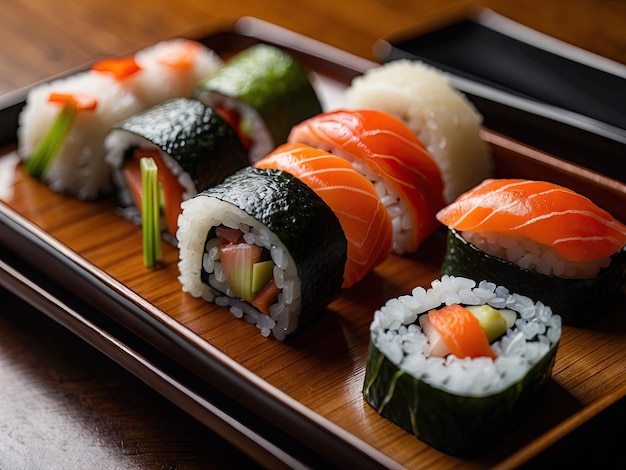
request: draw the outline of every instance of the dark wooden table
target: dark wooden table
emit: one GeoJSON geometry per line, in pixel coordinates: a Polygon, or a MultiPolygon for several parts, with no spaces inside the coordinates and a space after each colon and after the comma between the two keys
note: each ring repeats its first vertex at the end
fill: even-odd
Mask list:
{"type": "MultiPolygon", "coordinates": [[[[626,64],[626,3],[618,1],[566,0],[485,1],[481,2],[426,0],[418,2],[396,0],[382,1],[279,0],[223,2],[191,0],[91,0],[83,1],[3,0],[0,18],[0,95],[65,71],[101,56],[127,53],[167,37],[207,31],[245,15],[264,19],[373,60],[372,45],[376,39],[417,24],[423,24],[471,4],[485,5],[513,19],[558,38],[626,64]]],[[[245,454],[169,402],[122,367],[4,289],[0,291],[0,469],[121,468],[187,469],[204,468],[253,468],[258,465],[245,454]]],[[[622,400],[530,462],[527,467],[576,466],[591,462],[599,466],[626,461],[623,448],[626,407],[622,400]]]]}

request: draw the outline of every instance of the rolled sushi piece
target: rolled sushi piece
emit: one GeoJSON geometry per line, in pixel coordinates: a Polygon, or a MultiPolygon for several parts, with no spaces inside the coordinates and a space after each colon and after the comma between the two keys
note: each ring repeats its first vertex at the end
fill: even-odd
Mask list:
{"type": "Polygon", "coordinates": [[[91,70],[33,87],[28,94],[25,105],[19,116],[17,151],[28,173],[46,183],[54,191],[74,196],[86,200],[92,200],[113,190],[110,169],[104,159],[103,141],[109,129],[117,122],[139,111],[143,106],[142,102],[119,81],[110,75],[91,70]]]}
{"type": "Polygon", "coordinates": [[[361,280],[376,266],[386,259],[391,252],[393,237],[391,218],[378,196],[373,184],[361,174],[346,160],[319,149],[303,144],[289,143],[280,146],[254,165],[259,168],[272,168],[285,171],[295,176],[309,186],[322,198],[338,217],[348,243],[347,250],[347,260],[344,271],[342,288],[349,288],[361,280]]]}
{"type": "Polygon", "coordinates": [[[518,292],[533,298],[540,298],[562,317],[565,325],[581,325],[599,317],[622,299],[626,285],[626,226],[588,199],[572,190],[550,182],[519,179],[488,179],[464,194],[437,214],[437,219],[449,228],[446,251],[441,273],[484,279],[504,284],[518,292]]]}
{"type": "Polygon", "coordinates": [[[177,235],[179,246],[179,278],[183,291],[230,309],[233,315],[256,325],[263,335],[282,340],[295,333],[321,314],[325,306],[340,294],[347,251],[347,244],[340,222],[333,212],[315,192],[295,177],[281,170],[246,167],[215,186],[184,202],[177,235]]]}
{"type": "Polygon", "coordinates": [[[404,121],[426,146],[439,165],[445,185],[444,192],[446,203],[451,202],[458,196],[492,175],[494,165],[489,147],[481,137],[482,117],[470,101],[450,84],[445,73],[420,61],[400,59],[372,68],[362,75],[355,78],[345,93],[345,108],[350,109],[377,109],[387,112],[404,121]]]}
{"type": "Polygon", "coordinates": [[[218,108],[228,116],[235,128],[239,130],[243,140],[248,142],[251,162],[255,162],[286,141],[288,133],[293,125],[322,111],[320,102],[304,68],[294,57],[279,48],[264,44],[257,44],[243,50],[231,58],[222,66],[199,81],[192,95],[210,106],[218,108]]]}
{"type": "Polygon", "coordinates": [[[163,100],[179,96],[187,96],[198,79],[221,65],[222,61],[215,53],[198,42],[178,39],[160,43],[126,57],[107,57],[95,62],[89,70],[33,87],[29,92],[25,105],[19,117],[18,138],[18,152],[28,173],[48,184],[52,190],[68,194],[86,200],[94,199],[113,190],[110,169],[105,160],[104,138],[113,125],[163,100]]]}
{"type": "Polygon", "coordinates": [[[211,73],[224,64],[223,60],[217,53],[200,42],[184,38],[174,38],[159,42],[138,51],[134,56],[135,61],[142,71],[133,78],[133,92],[144,102],[145,106],[152,106],[175,97],[188,97],[199,80],[211,73]]]}
{"type": "Polygon", "coordinates": [[[114,125],[103,142],[107,153],[105,159],[112,169],[119,202],[129,219],[140,222],[141,194],[141,183],[139,162],[142,157],[152,157],[156,162],[163,196],[161,203],[163,215],[162,228],[170,235],[169,240],[174,241],[178,226],[177,219],[181,211],[180,204],[203,190],[220,183],[227,177],[248,164],[247,152],[233,128],[214,109],[193,98],[173,98],[134,115],[114,125]]]}
{"type": "Polygon", "coordinates": [[[476,457],[494,447],[526,418],[543,400],[549,383],[562,330],[560,317],[552,312],[549,306],[490,282],[445,275],[433,282],[429,288],[417,287],[409,294],[390,300],[375,313],[370,329],[370,340],[363,391],[364,398],[378,413],[431,446],[445,453],[463,458],[476,457]]]}
{"type": "Polygon", "coordinates": [[[402,121],[383,111],[362,109],[358,110],[337,110],[319,114],[294,126],[288,137],[289,143],[301,143],[324,150],[347,160],[361,173],[372,181],[381,200],[389,212],[393,226],[393,252],[397,254],[411,253],[417,250],[424,239],[440,227],[434,216],[444,205],[442,179],[438,166],[422,143],[402,121]]]}

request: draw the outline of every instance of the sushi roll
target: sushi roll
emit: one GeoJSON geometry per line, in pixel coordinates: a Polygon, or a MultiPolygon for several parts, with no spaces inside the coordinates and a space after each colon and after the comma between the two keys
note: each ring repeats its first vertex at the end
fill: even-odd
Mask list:
{"type": "Polygon", "coordinates": [[[84,200],[92,200],[112,190],[111,172],[104,159],[103,141],[109,129],[117,122],[141,110],[143,106],[142,102],[120,82],[107,74],[94,71],[88,71],[36,86],[29,91],[25,105],[19,116],[17,152],[21,159],[27,172],[47,184],[53,191],[74,196],[84,200]]]}
{"type": "Polygon", "coordinates": [[[566,325],[579,325],[597,318],[621,300],[626,286],[626,226],[585,197],[567,188],[549,182],[518,179],[489,179],[462,195],[457,200],[440,211],[436,217],[448,228],[447,246],[441,273],[484,279],[505,284],[515,291],[533,298],[540,298],[551,306],[554,312],[560,314],[566,325]]]}
{"type": "Polygon", "coordinates": [[[210,106],[220,109],[230,120],[234,127],[239,130],[243,141],[248,142],[251,161],[256,161],[270,152],[277,146],[286,142],[287,135],[293,125],[322,111],[320,102],[305,70],[295,58],[281,49],[265,44],[257,44],[237,53],[222,66],[199,81],[192,95],[210,106]]]}
{"type": "Polygon", "coordinates": [[[248,164],[247,152],[233,128],[213,109],[194,99],[188,98],[173,98],[134,115],[113,126],[103,143],[107,153],[105,159],[112,169],[119,202],[130,219],[137,219],[141,205],[141,183],[139,160],[143,157],[153,157],[159,169],[159,177],[163,193],[163,229],[174,239],[177,228],[177,218],[181,211],[180,204],[203,190],[222,182],[225,178],[248,164]]]}
{"type": "Polygon", "coordinates": [[[378,413],[438,450],[459,457],[476,457],[495,446],[527,417],[543,400],[551,375],[562,330],[560,317],[552,312],[549,306],[490,282],[445,275],[433,281],[429,288],[417,287],[409,294],[390,300],[375,313],[370,329],[370,341],[363,390],[364,398],[378,413]]]}
{"type": "Polygon", "coordinates": [[[175,97],[188,97],[198,81],[207,75],[223,65],[223,61],[216,52],[197,41],[181,38],[175,38],[156,43],[137,52],[134,56],[135,60],[141,71],[134,79],[133,92],[144,102],[145,106],[152,106],[175,97]]]}
{"type": "Polygon", "coordinates": [[[325,306],[340,295],[347,250],[347,243],[339,221],[333,212],[315,192],[295,177],[281,170],[246,167],[215,186],[184,202],[177,235],[179,246],[179,278],[183,291],[230,309],[233,315],[255,324],[262,334],[282,340],[293,334],[322,313],[325,306]]]}
{"type": "Polygon", "coordinates": [[[423,240],[436,230],[439,225],[435,218],[436,212],[444,206],[442,178],[438,166],[422,143],[403,122],[387,113],[375,110],[336,110],[317,115],[294,126],[288,137],[289,143],[301,143],[324,150],[347,160],[361,173],[372,181],[381,200],[389,212],[393,226],[393,253],[400,254],[416,252],[423,240]]]}
{"type": "Polygon", "coordinates": [[[349,288],[362,279],[376,266],[386,259],[392,248],[392,228],[391,219],[386,209],[380,200],[372,183],[353,168],[348,161],[319,149],[302,144],[283,144],[254,165],[259,168],[272,168],[285,171],[295,176],[309,186],[322,198],[338,217],[347,240],[347,261],[344,271],[342,288],[349,288]]]}
{"type": "Polygon", "coordinates": [[[160,43],[126,57],[107,57],[95,62],[89,70],[33,87],[29,92],[23,109],[19,116],[18,137],[18,152],[27,172],[48,184],[52,190],[74,196],[84,200],[92,200],[113,190],[110,167],[105,161],[104,138],[114,124],[166,99],[189,95],[193,86],[198,80],[223,63],[214,52],[197,42],[178,39],[160,43]]]}
{"type": "Polygon", "coordinates": [[[345,93],[345,107],[349,109],[378,109],[389,113],[404,121],[426,146],[438,164],[444,181],[444,194],[447,203],[488,177],[492,176],[494,165],[488,144],[481,139],[482,117],[468,99],[451,85],[443,72],[419,61],[400,59],[371,69],[364,74],[355,78],[345,93]]]}

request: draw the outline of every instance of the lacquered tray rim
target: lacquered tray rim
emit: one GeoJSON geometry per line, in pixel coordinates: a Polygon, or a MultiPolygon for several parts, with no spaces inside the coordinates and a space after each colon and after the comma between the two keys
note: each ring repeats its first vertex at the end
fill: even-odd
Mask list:
{"type": "MultiPolygon", "coordinates": [[[[231,390],[247,390],[253,400],[263,399],[268,405],[286,405],[289,412],[280,424],[301,432],[301,426],[307,426],[319,436],[320,447],[336,455],[337,459],[352,463],[360,459],[364,466],[392,465],[397,463],[381,452],[283,393],[237,363],[163,312],[136,295],[104,272],[93,266],[2,203],[0,207],[0,223],[14,227],[14,232],[38,246],[76,275],[76,280],[91,283],[93,289],[110,302],[109,307],[118,306],[120,318],[131,318],[138,323],[132,327],[144,332],[148,342],[165,342],[175,346],[187,361],[191,356],[204,373],[208,367],[221,377],[231,390]],[[353,451],[348,456],[346,450],[353,451]]],[[[272,43],[281,37],[283,30],[251,18],[245,18],[233,25],[232,29],[206,36],[205,40],[220,34],[240,35],[272,43]],[[255,36],[248,36],[252,30],[255,36]],[[269,33],[263,38],[263,32],[269,33]]],[[[325,45],[321,60],[337,61],[345,59],[344,63],[357,64],[358,70],[353,68],[354,73],[361,73],[376,64],[325,45]]],[[[592,179],[599,179],[599,184],[616,185],[621,192],[623,185],[601,175],[591,174],[592,179]]],[[[506,460],[521,463],[531,456],[521,449],[506,460]]],[[[544,449],[552,442],[542,441],[540,435],[537,439],[537,452],[544,449]]],[[[299,36],[300,43],[295,45],[306,54],[307,38],[299,36]]],[[[561,437],[573,429],[563,423],[557,435],[561,437]]],[[[12,242],[20,246],[19,235],[12,242]]],[[[8,102],[0,96],[0,105],[8,102]]],[[[579,171],[574,164],[573,171],[579,171]]]]}

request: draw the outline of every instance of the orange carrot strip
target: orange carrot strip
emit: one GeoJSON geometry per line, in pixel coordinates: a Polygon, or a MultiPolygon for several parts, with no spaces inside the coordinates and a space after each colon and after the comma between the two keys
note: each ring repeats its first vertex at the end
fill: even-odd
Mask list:
{"type": "Polygon", "coordinates": [[[473,358],[480,357],[489,357],[495,360],[496,356],[490,346],[486,335],[479,323],[477,318],[467,309],[460,305],[453,304],[439,309],[429,311],[428,317],[433,327],[441,334],[451,353],[460,358],[469,357],[473,358]]]}
{"type": "Polygon", "coordinates": [[[98,101],[96,97],[87,94],[79,93],[69,93],[51,92],[48,97],[48,101],[51,102],[63,104],[71,104],[78,110],[94,110],[97,106],[98,101]]]}
{"type": "Polygon", "coordinates": [[[141,213],[142,201],[142,184],[140,167],[137,160],[128,160],[124,163],[123,170],[124,178],[133,198],[136,207],[141,213]]]}
{"type": "Polygon", "coordinates": [[[161,64],[180,69],[189,68],[194,64],[199,53],[201,47],[199,43],[192,41],[186,41],[182,42],[177,42],[170,45],[163,54],[158,57],[157,59],[161,64]]]}
{"type": "Polygon", "coordinates": [[[258,292],[253,300],[248,302],[264,314],[269,315],[269,310],[271,305],[275,303],[278,296],[281,290],[276,284],[275,280],[271,278],[259,292],[258,292]]]}
{"type": "Polygon", "coordinates": [[[142,69],[141,68],[132,55],[127,57],[113,58],[105,58],[92,65],[92,70],[100,72],[112,73],[118,81],[128,77],[142,69]]]}

